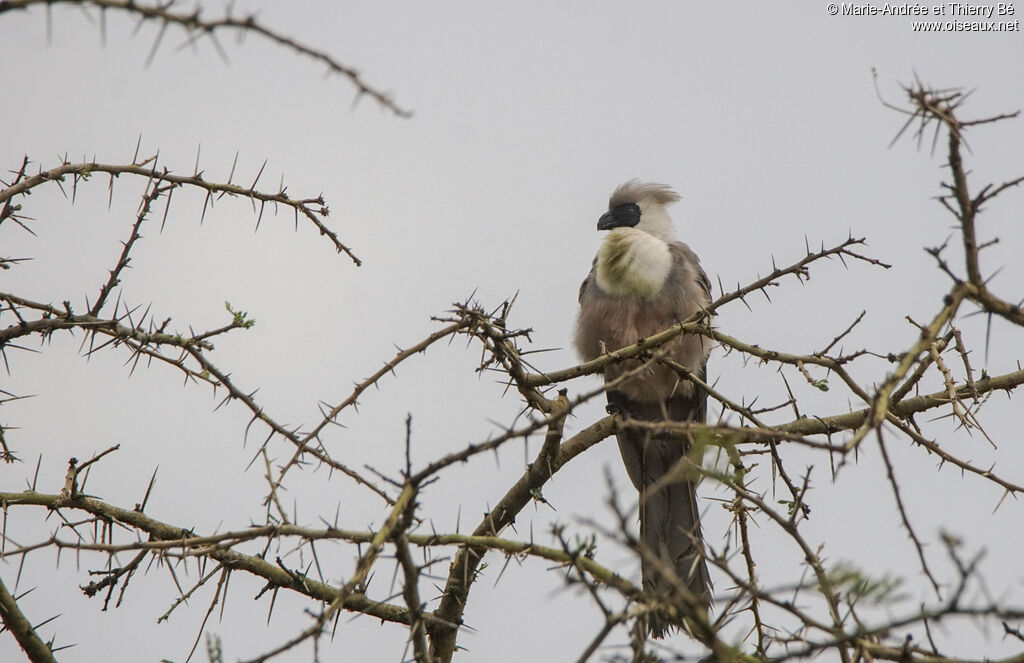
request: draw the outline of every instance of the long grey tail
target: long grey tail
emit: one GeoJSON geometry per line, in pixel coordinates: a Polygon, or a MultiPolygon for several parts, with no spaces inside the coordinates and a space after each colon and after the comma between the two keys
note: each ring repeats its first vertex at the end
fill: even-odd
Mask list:
{"type": "MultiPolygon", "coordinates": [[[[656,556],[658,561],[643,559],[642,564],[643,590],[654,594],[671,595],[674,584],[680,582],[688,588],[705,612],[709,610],[711,601],[711,583],[704,554],[696,494],[697,482],[683,480],[656,487],[657,479],[649,475],[649,481],[641,491],[640,502],[640,541],[648,553],[656,556]],[[666,570],[675,575],[666,577],[666,570]]],[[[680,626],[676,621],[669,620],[659,613],[650,613],[648,624],[652,637],[663,638],[670,628],[680,626]]],[[[652,440],[648,444],[648,456],[653,445],[665,444],[670,441],[652,440]]]]}
{"type": "MultiPolygon", "coordinates": [[[[687,587],[705,611],[710,608],[712,587],[705,558],[696,493],[699,477],[688,475],[673,481],[662,481],[663,476],[686,455],[689,445],[682,440],[656,436],[642,430],[625,430],[617,435],[620,451],[630,479],[639,492],[640,542],[648,556],[656,556],[659,561],[644,559],[642,563],[643,588],[647,592],[670,596],[676,583],[680,582],[687,587]],[[674,578],[661,571],[671,570],[674,578]]],[[[619,392],[612,391],[608,393],[610,404],[639,420],[658,421],[667,418],[675,421],[704,420],[705,398],[677,399],[666,404],[670,411],[666,413],[661,404],[632,403],[619,392]]],[[[669,629],[683,626],[679,622],[659,613],[651,613],[647,622],[651,635],[656,638],[664,637],[669,629]]]]}

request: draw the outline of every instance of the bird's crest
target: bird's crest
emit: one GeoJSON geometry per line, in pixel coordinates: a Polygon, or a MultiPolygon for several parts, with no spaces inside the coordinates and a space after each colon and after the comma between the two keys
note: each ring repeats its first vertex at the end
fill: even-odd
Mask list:
{"type": "Polygon", "coordinates": [[[635,178],[619,186],[612,194],[609,201],[609,209],[613,209],[621,205],[640,202],[641,200],[648,199],[655,203],[665,206],[679,201],[680,197],[670,186],[658,183],[645,183],[635,178]]]}

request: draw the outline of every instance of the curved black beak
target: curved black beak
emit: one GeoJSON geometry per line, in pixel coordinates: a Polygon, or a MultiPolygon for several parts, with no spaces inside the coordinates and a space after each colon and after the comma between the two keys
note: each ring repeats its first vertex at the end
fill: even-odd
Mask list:
{"type": "Polygon", "coordinates": [[[634,203],[629,203],[618,206],[601,216],[597,225],[597,230],[609,230],[618,227],[634,227],[640,222],[641,212],[639,206],[634,203]]]}

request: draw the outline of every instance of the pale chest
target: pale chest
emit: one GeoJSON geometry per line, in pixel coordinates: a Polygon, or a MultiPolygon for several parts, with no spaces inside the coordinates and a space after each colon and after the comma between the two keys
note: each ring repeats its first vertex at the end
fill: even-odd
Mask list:
{"type": "Polygon", "coordinates": [[[634,297],[641,300],[651,300],[659,294],[672,269],[673,258],[667,243],[647,233],[630,228],[617,228],[609,232],[598,253],[595,273],[597,284],[606,294],[622,297],[634,297]]]}

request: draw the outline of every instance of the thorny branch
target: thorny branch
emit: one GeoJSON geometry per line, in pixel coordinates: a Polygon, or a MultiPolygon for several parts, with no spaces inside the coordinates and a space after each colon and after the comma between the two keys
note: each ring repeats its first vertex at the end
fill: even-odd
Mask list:
{"type": "MultiPolygon", "coordinates": [[[[202,215],[204,216],[208,207],[212,207],[216,199],[224,195],[249,199],[255,211],[258,203],[258,223],[262,218],[265,208],[269,203],[275,210],[281,206],[293,209],[296,226],[299,221],[300,215],[315,226],[321,235],[327,237],[339,253],[345,253],[357,266],[362,263],[323,221],[330,214],[323,195],[314,198],[292,199],[284,186],[274,193],[257,189],[259,174],[249,187],[232,183],[234,168],[226,183],[221,183],[204,180],[205,171],[198,170],[192,175],[178,175],[165,168],[158,168],[156,155],[140,161],[137,154],[131,164],[108,164],[92,162],[72,163],[66,160],[58,166],[47,170],[40,170],[34,175],[22,178],[0,192],[0,202],[6,206],[18,196],[23,196],[47,182],[55,182],[62,186],[68,176],[72,178],[73,193],[81,182],[88,182],[94,173],[104,173],[110,176],[108,188],[112,197],[115,179],[125,174],[138,176],[169,185],[154,198],[176,188],[189,187],[206,191],[202,215]]],[[[13,209],[20,210],[20,206],[15,205],[13,209]]],[[[10,216],[20,218],[12,212],[10,216]]]]}
{"type": "MultiPolygon", "coordinates": [[[[982,406],[997,394],[1009,396],[1024,380],[1020,365],[974,375],[970,347],[955,323],[970,305],[1015,327],[1024,327],[1024,313],[1009,295],[996,293],[987,277],[977,213],[1024,178],[972,190],[962,155],[965,131],[1009,116],[962,121],[957,116],[964,94],[917,85],[908,89],[908,126],[947,132],[949,178],[939,202],[957,219],[963,267],[953,267],[948,244],[930,251],[950,286],[926,321],[911,344],[842,351],[866,313],[836,325],[809,353],[762,346],[739,330],[721,330],[712,323],[717,312],[784,285],[805,279],[827,259],[884,268],[889,266],[861,252],[864,240],[851,237],[829,248],[805,249],[799,258],[718,296],[707,309],[654,336],[581,365],[551,371],[528,362],[530,331],[511,324],[512,300],[490,310],[467,300],[436,319],[441,328],[398,352],[339,401],[317,404],[318,419],[306,431],[280,422],[233,372],[214,364],[212,338],[253,326],[245,314],[230,309],[231,323],[207,331],[180,333],[121,301],[119,288],[143,225],[163,197],[165,223],[173,190],[188,187],[205,192],[204,210],[220,195],[248,198],[259,215],[266,205],[285,206],[315,225],[337,250],[359,262],[324,223],[326,204],[322,197],[292,200],[283,190],[270,194],[251,186],[208,182],[200,171],[185,177],[157,167],[155,158],[120,165],[67,162],[33,175],[25,158],[0,196],[0,230],[32,229],[22,207],[31,191],[72,178],[72,192],[96,173],[145,177],[147,188],[117,260],[85,308],[39,302],[15,292],[0,292],[0,315],[11,321],[0,330],[0,354],[17,348],[21,339],[79,332],[89,357],[106,348],[125,350],[131,363],[156,361],[225,393],[224,402],[239,402],[268,435],[258,450],[268,483],[265,524],[205,534],[157,520],[145,512],[153,480],[137,508],[126,509],[84,494],[84,468],[104,462],[111,449],[80,465],[70,462],[63,490],[0,491],[4,519],[0,559],[21,561],[46,549],[106,560],[83,592],[120,598],[145,562],[166,568],[180,595],[168,615],[209,584],[216,584],[204,621],[225,599],[234,571],[259,579],[273,611],[279,591],[308,598],[307,626],[252,660],[268,661],[310,641],[317,652],[343,610],[376,617],[406,634],[415,661],[445,663],[454,657],[474,609],[473,588],[487,570],[486,557],[548,559],[570,585],[581,585],[603,618],[579,660],[591,659],[652,609],[688,616],[694,638],[665,644],[667,656],[781,662],[828,653],[843,663],[875,659],[917,663],[959,663],[964,660],[932,639],[928,624],[965,618],[1001,621],[1008,633],[1018,632],[1023,609],[1002,599],[973,600],[967,589],[982,582],[976,561],[964,562],[952,542],[953,578],[942,574],[906,500],[896,451],[921,452],[997,488],[1003,498],[1024,492],[1021,479],[956,454],[942,428],[920,426],[917,415],[946,416],[963,430],[984,432],[982,406]],[[727,584],[716,583],[716,615],[697,615],[684,585],[669,599],[648,596],[615,569],[593,541],[571,544],[560,526],[554,532],[558,547],[503,536],[530,504],[547,504],[543,490],[562,468],[614,433],[632,425],[675,435],[701,448],[721,452],[728,463],[701,467],[686,457],[676,471],[699,474],[729,494],[718,502],[732,515],[728,536],[708,545],[707,559],[727,584]],[[343,461],[331,427],[372,387],[436,343],[462,336],[479,348],[481,374],[497,374],[522,405],[523,420],[487,439],[466,442],[449,453],[415,466],[411,454],[411,424],[407,424],[406,457],[396,480],[380,475],[386,489],[343,461]],[[889,599],[889,583],[862,570],[840,567],[808,527],[821,470],[786,466],[790,449],[821,457],[837,482],[842,465],[874,451],[868,436],[874,434],[893,507],[936,598],[908,614],[871,607],[889,599]],[[604,386],[586,392],[571,381],[629,359],[666,362],[658,348],[682,334],[703,334],[723,352],[779,371],[789,400],[766,409],[739,388],[702,379],[677,366],[680,378],[705,391],[722,416],[705,424],[624,422],[617,414],[586,422],[582,405],[602,394],[604,386]],[[510,442],[543,433],[543,442],[514,484],[480,499],[472,533],[437,532],[418,502],[426,487],[450,480],[452,470],[510,442]],[[380,501],[376,527],[345,528],[336,522],[312,529],[285,511],[282,495],[310,460],[339,472],[380,501]],[[16,543],[6,524],[8,511],[35,508],[57,515],[52,535],[34,543],[16,543]],[[790,555],[804,574],[785,587],[764,586],[765,571],[790,555]],[[815,390],[842,394],[825,409],[810,407],[786,381],[786,373],[815,390]],[[345,568],[324,567],[315,545],[329,543],[353,549],[345,568]],[[403,584],[399,592],[383,593],[371,583],[388,565],[403,584]],[[784,484],[787,499],[773,499],[761,486],[768,476],[784,484]],[[783,544],[768,555],[763,530],[781,535],[783,544]],[[927,649],[903,637],[914,629],[928,634],[927,649]],[[565,437],[565,422],[578,416],[581,430],[565,437]],[[291,547],[271,562],[271,550],[291,547]],[[274,465],[282,441],[285,461],[274,465]]],[[[124,10],[186,29],[193,38],[227,27],[250,30],[290,47],[292,43],[246,18],[204,22],[198,15],[174,14],[173,3],[146,9],[127,1],[75,3],[124,10]]],[[[53,645],[42,641],[18,605],[18,598],[0,584],[0,613],[32,661],[52,660],[53,645]]],[[[642,556],[627,511],[612,497],[615,526],[592,528],[642,556]]],[[[632,640],[635,660],[655,655],[641,636],[632,640]]],[[[0,12],[36,4],[60,4],[58,0],[0,3],[0,12]]],[[[0,427],[4,459],[15,460],[11,437],[0,427]]]]}
{"type": "Polygon", "coordinates": [[[160,30],[147,59],[147,64],[152,61],[169,26],[176,26],[186,33],[188,45],[193,45],[204,37],[209,39],[223,59],[228,59],[215,35],[224,31],[235,31],[242,35],[251,33],[312,59],[324,65],[329,72],[347,78],[357,91],[356,101],[363,96],[370,97],[383,107],[400,117],[411,117],[412,113],[398,106],[388,94],[366,83],[357,70],[340,62],[328,53],[311,47],[279,32],[259,20],[255,14],[236,16],[232,14],[232,5],[227,5],[223,16],[211,19],[204,18],[198,5],[190,11],[181,9],[182,3],[172,0],[149,4],[142,3],[135,0],[3,0],[0,4],[0,14],[10,11],[26,10],[34,6],[78,5],[84,9],[95,8],[99,10],[101,34],[105,37],[106,10],[119,11],[138,18],[140,23],[152,21],[160,25],[160,30]]]}

